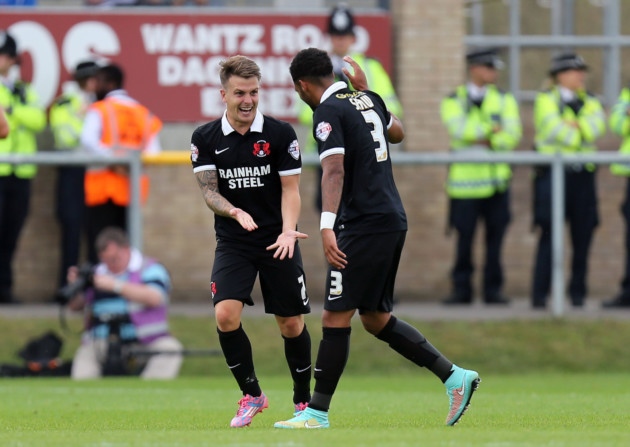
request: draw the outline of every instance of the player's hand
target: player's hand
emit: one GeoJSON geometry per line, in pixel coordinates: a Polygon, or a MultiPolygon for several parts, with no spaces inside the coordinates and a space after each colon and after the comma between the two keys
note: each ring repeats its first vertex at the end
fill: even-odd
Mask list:
{"type": "Polygon", "coordinates": [[[345,56],[343,60],[351,65],[353,69],[354,74],[350,73],[350,72],[346,67],[342,68],[343,73],[346,75],[352,86],[355,90],[359,91],[368,90],[368,85],[367,78],[364,72],[357,62],[353,60],[350,56],[345,56]]]}
{"type": "Polygon", "coordinates": [[[239,208],[234,208],[229,211],[230,216],[237,220],[242,227],[248,231],[252,231],[258,228],[257,224],[256,224],[251,216],[246,212],[239,208]]]}
{"type": "Polygon", "coordinates": [[[324,253],[328,263],[334,267],[339,270],[344,269],[347,264],[346,255],[341,251],[339,249],[337,245],[336,236],[332,229],[323,229],[321,233],[324,253]]]}
{"type": "Polygon", "coordinates": [[[308,238],[308,235],[294,230],[286,231],[279,235],[276,242],[265,249],[270,250],[276,250],[273,257],[282,260],[286,257],[291,258],[293,257],[294,249],[297,239],[303,239],[308,238]]]}

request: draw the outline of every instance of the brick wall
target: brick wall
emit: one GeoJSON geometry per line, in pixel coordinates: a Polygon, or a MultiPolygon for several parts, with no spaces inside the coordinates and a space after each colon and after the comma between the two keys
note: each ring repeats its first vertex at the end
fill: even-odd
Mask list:
{"type": "MultiPolygon", "coordinates": [[[[442,98],[464,79],[463,49],[462,38],[464,33],[463,0],[422,1],[392,0],[397,60],[395,80],[405,111],[404,122],[407,134],[404,151],[426,151],[447,150],[448,140],[439,119],[439,105],[442,98]]],[[[149,166],[148,171],[152,181],[152,193],[143,211],[145,252],[162,260],[173,274],[175,301],[199,301],[208,299],[208,286],[214,248],[213,217],[204,204],[189,166],[149,166]]],[[[449,273],[456,238],[445,236],[447,202],[443,187],[447,172],[444,166],[396,167],[396,178],[409,218],[410,228],[397,283],[398,295],[405,300],[439,299],[449,293],[449,273]]],[[[45,301],[54,293],[58,254],[58,230],[53,213],[54,168],[42,168],[35,181],[31,212],[19,246],[15,266],[16,294],[26,301],[45,301]]],[[[595,236],[589,279],[591,295],[604,297],[616,293],[623,266],[623,224],[618,211],[624,189],[624,180],[610,175],[607,168],[602,167],[598,180],[602,223],[595,236]]],[[[531,231],[531,196],[530,167],[516,168],[513,186],[513,223],[509,229],[504,252],[507,294],[516,297],[528,297],[536,237],[531,231]]],[[[319,219],[313,208],[314,172],[310,168],[305,170],[301,183],[303,206],[300,228],[312,237],[301,243],[310,294],[313,300],[321,301],[325,272],[318,231],[319,219]]],[[[168,149],[186,149],[193,126],[173,126],[164,138],[168,149]],[[179,133],[173,138],[172,129],[177,128],[179,133]]],[[[521,110],[526,136],[519,150],[531,148],[531,109],[525,105],[521,110]]],[[[619,141],[609,135],[600,147],[615,149],[619,141]]],[[[479,242],[474,251],[478,266],[483,254],[479,242]]],[[[478,243],[483,236],[479,231],[478,243]]]]}

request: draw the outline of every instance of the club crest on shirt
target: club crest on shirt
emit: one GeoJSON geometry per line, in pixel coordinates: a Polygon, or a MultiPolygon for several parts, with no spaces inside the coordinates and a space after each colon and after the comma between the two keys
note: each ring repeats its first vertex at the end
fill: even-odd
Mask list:
{"type": "Polygon", "coordinates": [[[315,132],[316,138],[322,141],[326,141],[326,140],[332,131],[332,126],[328,123],[324,121],[321,122],[317,124],[315,132]]]}
{"type": "Polygon", "coordinates": [[[191,144],[191,160],[192,162],[196,162],[198,159],[199,151],[195,144],[191,144]]]}
{"type": "Polygon", "coordinates": [[[288,151],[291,156],[296,160],[298,160],[300,156],[300,150],[298,140],[296,139],[297,140],[293,140],[289,146],[288,151]]]}
{"type": "Polygon", "coordinates": [[[270,150],[270,143],[269,143],[264,140],[260,140],[255,143],[254,142],[253,148],[254,146],[253,155],[254,155],[261,158],[270,155],[271,151],[270,150]]]}

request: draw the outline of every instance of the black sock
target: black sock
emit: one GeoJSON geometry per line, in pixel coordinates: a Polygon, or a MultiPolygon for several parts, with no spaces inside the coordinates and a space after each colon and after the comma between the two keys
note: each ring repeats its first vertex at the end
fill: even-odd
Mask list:
{"type": "Polygon", "coordinates": [[[309,402],[311,397],[310,391],[311,371],[311,342],[310,335],[305,325],[302,332],[299,336],[292,338],[287,338],[283,336],[284,342],[285,355],[291,374],[293,381],[293,400],[294,404],[306,402],[309,402]]]}
{"type": "Polygon", "coordinates": [[[351,328],[328,328],[324,327],[322,330],[322,341],[320,342],[316,364],[314,372],[314,377],[316,381],[313,396],[309,404],[312,409],[323,411],[328,411],[332,398],[344,369],[348,359],[349,351],[351,328]]]}
{"type": "Polygon", "coordinates": [[[389,321],[377,336],[377,338],[389,344],[390,347],[403,356],[419,366],[428,368],[431,371],[443,381],[444,383],[451,374],[452,363],[447,359],[434,347],[425,338],[417,329],[403,321],[398,319],[392,315],[389,321]]]}
{"type": "Polygon", "coordinates": [[[258,398],[262,393],[254,370],[252,350],[250,341],[241,325],[237,330],[226,332],[222,332],[217,327],[217,332],[219,336],[219,341],[227,364],[244,396],[247,394],[258,398]]]}

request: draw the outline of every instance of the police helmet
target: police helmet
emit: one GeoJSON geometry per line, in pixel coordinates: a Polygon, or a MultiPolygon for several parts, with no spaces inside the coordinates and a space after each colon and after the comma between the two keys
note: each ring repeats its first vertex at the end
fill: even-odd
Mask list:
{"type": "Polygon", "coordinates": [[[354,35],[355,21],[353,15],[346,5],[339,5],[333,9],[328,19],[328,26],[327,30],[328,34],[341,36],[346,35],[354,35]]]}
{"type": "Polygon", "coordinates": [[[4,30],[0,30],[0,54],[7,54],[10,58],[17,58],[17,44],[15,40],[9,33],[4,30]]]}

